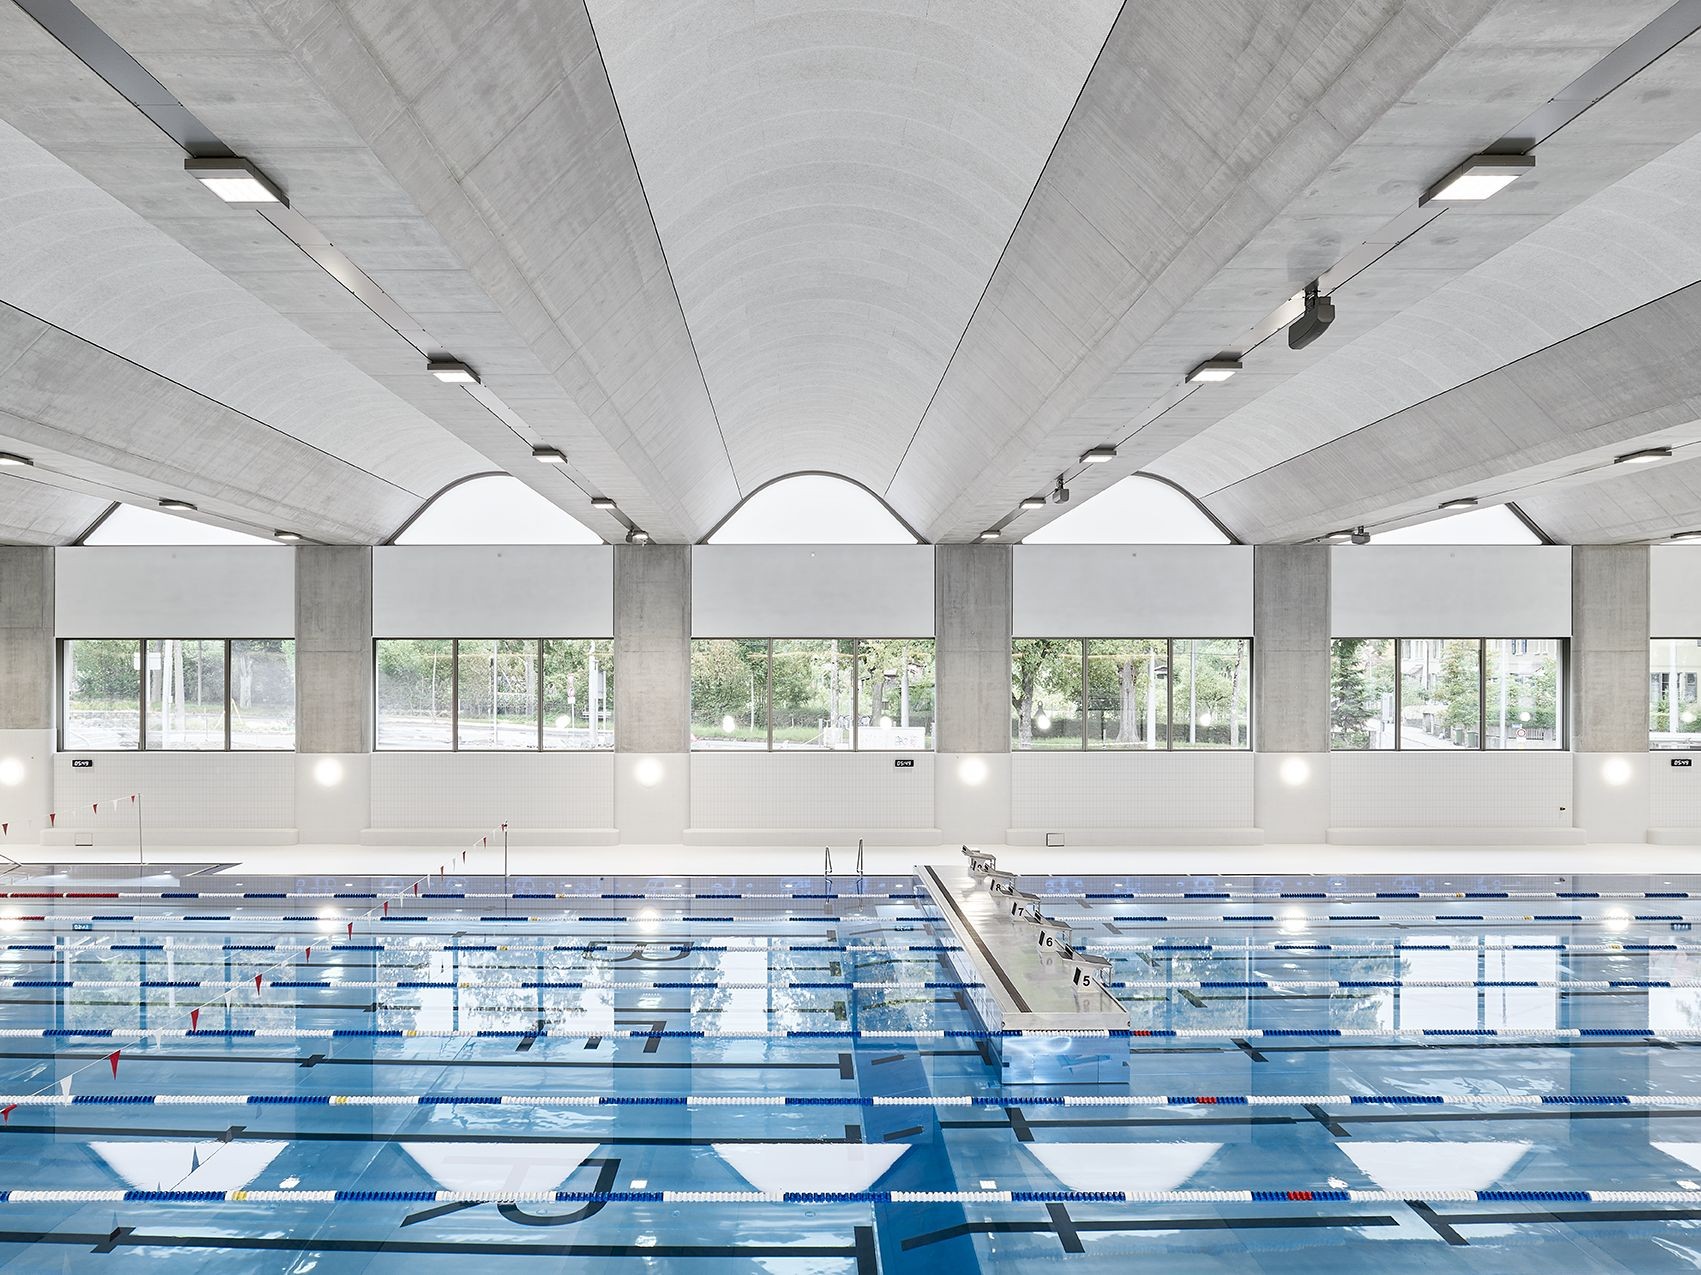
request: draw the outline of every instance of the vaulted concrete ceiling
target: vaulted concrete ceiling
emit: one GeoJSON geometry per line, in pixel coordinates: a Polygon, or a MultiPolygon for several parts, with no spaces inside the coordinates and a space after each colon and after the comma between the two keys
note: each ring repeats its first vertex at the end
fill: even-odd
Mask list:
{"type": "MultiPolygon", "coordinates": [[[[929,6],[808,0],[80,0],[80,9],[135,62],[147,96],[257,163],[385,298],[370,309],[258,212],[223,206],[183,173],[181,147],[24,10],[65,16],[66,0],[0,0],[0,447],[39,462],[0,486],[0,539],[69,540],[110,500],[187,496],[213,521],[358,543],[382,540],[434,490],[471,472],[508,470],[612,540],[627,524],[587,506],[600,493],[660,539],[696,539],[760,483],[795,470],[836,471],[867,485],[931,539],[968,539],[1068,473],[1078,502],[1140,468],[1181,484],[1246,540],[1305,540],[1346,524],[1395,525],[1432,515],[1440,497],[1512,498],[1558,538],[1648,539],[1701,521],[1688,461],[1627,475],[1610,453],[1645,440],[1697,443],[1701,403],[1675,352],[1701,319],[1687,289],[1701,278],[1701,53],[1699,0],[1382,0],[942,0],[929,6]],[[1201,358],[1249,347],[1256,326],[1299,289],[1393,226],[1399,245],[1335,287],[1340,319],[1316,346],[1294,353],[1276,330],[1229,383],[1186,391],[1180,376],[1201,358]],[[1538,168],[1492,201],[1407,223],[1421,190],[1465,155],[1519,137],[1559,96],[1587,108],[1534,148],[1538,168]],[[472,362],[485,382],[482,400],[423,374],[427,346],[472,362]],[[1082,450],[1119,442],[1117,461],[1078,473],[1082,450]],[[567,472],[530,461],[538,444],[567,451],[567,472]]],[[[1017,536],[1054,516],[1051,506],[1012,521],[1017,536]]]]}

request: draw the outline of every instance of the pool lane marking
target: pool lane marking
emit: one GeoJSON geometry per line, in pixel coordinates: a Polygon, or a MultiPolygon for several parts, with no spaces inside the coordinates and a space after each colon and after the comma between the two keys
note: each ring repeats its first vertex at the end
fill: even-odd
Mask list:
{"type": "Polygon", "coordinates": [[[733,1205],[778,1204],[991,1204],[995,1203],[1096,1204],[1217,1204],[1402,1203],[1406,1202],[1524,1204],[1701,1204],[1701,1191],[1527,1189],[1523,1190],[1363,1190],[1326,1188],[1135,1191],[1032,1190],[917,1191],[596,1191],[536,1191],[239,1189],[227,1191],[176,1189],[8,1189],[0,1189],[0,1203],[20,1204],[175,1203],[361,1204],[644,1203],[733,1205]]]}
{"type": "Polygon", "coordinates": [[[1142,1109],[1211,1106],[1291,1108],[1330,1107],[1602,1108],[1701,1107],[1701,1095],[1605,1094],[1331,1094],[895,1095],[762,1095],[486,1094],[454,1092],[402,1094],[63,1094],[56,1092],[0,1096],[0,1105],[11,1108],[108,1106],[417,1107],[487,1106],[545,1109],[572,1108],[920,1108],[925,1109],[1041,1107],[1142,1109]]]}
{"type": "MultiPolygon", "coordinates": [[[[702,979],[698,980],[420,979],[375,980],[339,979],[271,979],[264,986],[276,989],[349,990],[676,990],[680,989],[870,991],[901,990],[972,990],[987,986],[982,982],[954,980],[891,980],[873,981],[773,979],[759,981],[702,979]]],[[[1139,991],[1342,990],[1462,989],[1612,991],[1701,988],[1701,979],[1359,979],[1345,980],[1280,978],[1231,980],[1134,980],[1106,982],[1105,987],[1139,991]]],[[[0,990],[191,990],[238,991],[251,986],[251,976],[216,980],[172,979],[66,979],[20,978],[0,979],[0,990]]]]}
{"type": "MultiPolygon", "coordinates": [[[[1271,1041],[1420,1039],[1466,1043],[1472,1040],[1682,1042],[1701,1041],[1701,1029],[1612,1028],[1254,1028],[1232,1025],[1192,1028],[1121,1028],[1108,1030],[925,1028],[762,1029],[577,1027],[558,1025],[522,1028],[333,1028],[289,1027],[221,1028],[0,1028],[0,1039],[120,1041],[354,1039],[478,1039],[501,1040],[549,1039],[828,1040],[923,1041],[1028,1038],[1066,1038],[1138,1040],[1198,1039],[1205,1040],[1253,1039],[1271,1041]]],[[[507,1007],[471,1008],[461,1013],[514,1013],[507,1007]]]]}

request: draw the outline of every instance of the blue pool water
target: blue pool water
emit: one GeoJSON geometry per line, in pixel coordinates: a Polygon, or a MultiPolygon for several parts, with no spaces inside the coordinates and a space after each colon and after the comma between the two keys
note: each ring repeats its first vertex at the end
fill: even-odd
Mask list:
{"type": "Polygon", "coordinates": [[[1689,927],[1701,913],[1701,884],[1685,878],[1050,878],[1027,881],[1090,949],[1111,956],[1132,1033],[1103,1043],[1131,1061],[1125,1085],[1000,1086],[997,1054],[950,959],[951,933],[911,877],[573,877],[287,878],[198,873],[188,865],[146,876],[94,869],[7,880],[0,920],[0,1192],[0,1261],[10,1270],[365,1271],[508,1258],[516,1269],[820,1272],[1024,1270],[1211,1272],[1692,1271],[1701,1266],[1701,948],[1689,927]]]}

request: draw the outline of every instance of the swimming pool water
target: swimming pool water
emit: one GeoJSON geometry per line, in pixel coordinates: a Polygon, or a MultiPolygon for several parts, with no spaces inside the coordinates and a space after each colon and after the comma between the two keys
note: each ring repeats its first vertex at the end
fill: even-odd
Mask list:
{"type": "Polygon", "coordinates": [[[1210,1272],[1508,1271],[1694,1271],[1701,1263],[1701,951],[1688,928],[1701,912],[1701,886],[1685,878],[1045,878],[1026,881],[1091,949],[1111,956],[1132,1034],[1103,1042],[1132,1062],[1126,1086],[1000,1086],[997,1055],[944,951],[953,937],[912,877],[274,877],[131,869],[0,881],[0,1092],[0,1260],[8,1270],[364,1271],[506,1258],[517,1269],[817,1272],[1028,1270],[1210,1272]]]}

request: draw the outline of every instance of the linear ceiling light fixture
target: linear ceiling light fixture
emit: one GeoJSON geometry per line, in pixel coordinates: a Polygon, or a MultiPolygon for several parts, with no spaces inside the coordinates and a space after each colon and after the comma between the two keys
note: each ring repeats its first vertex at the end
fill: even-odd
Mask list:
{"type": "Polygon", "coordinates": [[[996,528],[990,528],[983,531],[979,534],[978,539],[982,541],[995,541],[1002,538],[1002,532],[996,528]]]}
{"type": "Polygon", "coordinates": [[[1670,540],[1677,542],[1684,542],[1701,540],[1701,530],[1688,530],[1674,533],[1670,536],[1670,540]]]}
{"type": "Polygon", "coordinates": [[[1438,509],[1442,511],[1448,511],[1472,508],[1478,505],[1478,497],[1455,497],[1438,504],[1438,509]]]}
{"type": "Polygon", "coordinates": [[[1045,496],[1031,496],[1021,500],[1019,507],[1023,510],[1032,510],[1043,509],[1048,501],[1045,496]]]}
{"type": "Polygon", "coordinates": [[[281,542],[292,543],[301,541],[303,538],[300,533],[285,529],[277,529],[272,533],[274,539],[281,542]]]}
{"type": "Polygon", "coordinates": [[[32,459],[12,453],[0,452],[0,467],[20,467],[33,466],[34,463],[32,459]]]}
{"type": "Polygon", "coordinates": [[[1085,464],[1105,463],[1116,458],[1118,453],[1116,447],[1111,445],[1101,445],[1089,449],[1080,456],[1080,463],[1085,464]]]}
{"type": "Polygon", "coordinates": [[[1671,447],[1653,447],[1639,450],[1615,457],[1613,464],[1647,464],[1671,458],[1673,453],[1671,447]]]}
{"type": "Polygon", "coordinates": [[[564,465],[568,462],[566,455],[558,448],[550,446],[533,446],[532,451],[533,459],[543,464],[556,465],[564,465]]]}
{"type": "Polygon", "coordinates": [[[197,511],[197,505],[178,498],[163,498],[158,501],[158,508],[173,511],[197,511]]]}
{"type": "Polygon", "coordinates": [[[1325,538],[1332,543],[1344,543],[1350,540],[1353,534],[1349,528],[1328,533],[1325,538]]]}
{"type": "Polygon", "coordinates": [[[617,508],[617,503],[614,498],[603,496],[593,496],[590,501],[591,507],[596,510],[613,511],[617,508]]]}
{"type": "Polygon", "coordinates": [[[442,382],[452,384],[482,384],[475,370],[464,362],[448,359],[430,359],[427,365],[428,371],[442,382]]]}
{"type": "Polygon", "coordinates": [[[1535,158],[1530,155],[1508,155],[1478,154],[1470,157],[1427,190],[1419,201],[1419,206],[1434,202],[1452,203],[1481,201],[1489,198],[1535,167],[1535,158]]]}
{"type": "Polygon", "coordinates": [[[1188,372],[1185,379],[1189,383],[1209,383],[1226,381],[1243,368],[1239,357],[1219,357],[1201,362],[1188,372]]]}
{"type": "Polygon", "coordinates": [[[249,161],[240,157],[207,158],[191,157],[184,161],[185,171],[192,175],[222,200],[230,204],[251,206],[288,205],[287,199],[279,187],[249,161]]]}

